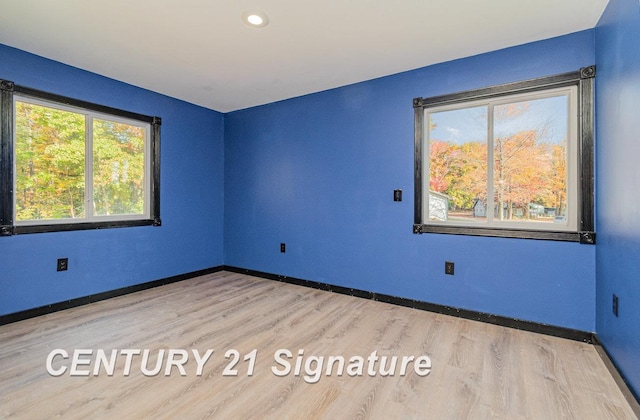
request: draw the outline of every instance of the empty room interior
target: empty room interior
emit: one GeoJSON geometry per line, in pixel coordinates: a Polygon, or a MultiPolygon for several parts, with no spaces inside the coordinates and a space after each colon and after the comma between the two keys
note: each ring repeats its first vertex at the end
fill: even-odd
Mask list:
{"type": "Polygon", "coordinates": [[[492,1],[262,1],[4,1],[0,21],[0,418],[231,418],[636,419],[640,412],[640,113],[640,0],[492,1]]]}

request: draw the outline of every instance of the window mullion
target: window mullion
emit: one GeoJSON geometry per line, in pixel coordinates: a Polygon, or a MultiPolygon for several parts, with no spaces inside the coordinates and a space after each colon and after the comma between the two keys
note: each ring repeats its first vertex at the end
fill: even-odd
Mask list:
{"type": "Polygon", "coordinates": [[[94,218],[93,185],[93,116],[88,114],[85,117],[85,207],[85,217],[90,220],[94,218]]]}
{"type": "Polygon", "coordinates": [[[495,167],[494,158],[494,105],[490,103],[487,107],[487,189],[486,206],[487,224],[492,225],[494,221],[495,202],[494,201],[494,165],[495,167]]]}

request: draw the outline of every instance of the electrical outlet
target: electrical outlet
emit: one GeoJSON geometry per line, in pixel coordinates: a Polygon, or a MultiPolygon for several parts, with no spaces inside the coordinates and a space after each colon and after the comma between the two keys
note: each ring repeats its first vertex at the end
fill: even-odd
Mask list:
{"type": "Polygon", "coordinates": [[[402,190],[400,189],[395,189],[393,194],[394,202],[401,202],[402,200],[402,190]]]}
{"type": "Polygon", "coordinates": [[[281,253],[285,253],[286,251],[286,245],[285,243],[281,243],[280,246],[280,251],[281,253]]]}
{"type": "Polygon", "coordinates": [[[57,271],[67,271],[68,269],[68,258],[59,258],[57,261],[57,271]]]}
{"type": "Polygon", "coordinates": [[[445,263],[445,274],[450,275],[454,275],[454,262],[450,262],[448,261],[446,262],[445,263]]]}
{"type": "Polygon", "coordinates": [[[612,309],[615,316],[618,317],[619,315],[619,299],[617,295],[613,294],[612,297],[612,309]]]}

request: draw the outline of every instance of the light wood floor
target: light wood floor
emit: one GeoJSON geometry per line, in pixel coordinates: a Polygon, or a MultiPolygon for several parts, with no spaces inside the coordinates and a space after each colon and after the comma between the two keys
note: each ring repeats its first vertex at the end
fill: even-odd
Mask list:
{"type": "MultiPolygon", "coordinates": [[[[227,272],[221,272],[0,327],[0,418],[115,418],[318,419],[636,419],[594,348],[588,344],[381,303],[227,272]],[[140,356],[133,359],[130,376],[124,376],[124,358],[119,358],[114,374],[83,377],[48,375],[45,365],[49,352],[60,347],[72,355],[75,349],[105,349],[148,349],[157,356],[159,349],[214,350],[200,377],[196,375],[196,362],[190,357],[182,377],[174,367],[171,375],[144,376],[140,370],[140,356]],[[270,369],[283,367],[272,356],[277,349],[288,349],[295,355],[302,348],[307,356],[360,356],[366,359],[374,349],[379,356],[430,356],[432,371],[422,378],[409,369],[405,375],[383,376],[327,376],[324,372],[317,383],[307,383],[301,375],[276,376],[270,369]],[[248,363],[240,359],[237,376],[222,376],[229,361],[223,357],[228,349],[236,349],[242,356],[257,348],[254,376],[247,376],[248,363]]],[[[59,357],[52,364],[56,369],[72,363],[59,357]]],[[[93,365],[81,367],[92,371],[93,365]]]]}

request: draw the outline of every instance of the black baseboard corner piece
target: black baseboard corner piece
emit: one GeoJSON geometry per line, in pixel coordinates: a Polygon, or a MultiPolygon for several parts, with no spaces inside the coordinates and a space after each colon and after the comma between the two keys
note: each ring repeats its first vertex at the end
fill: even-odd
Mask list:
{"type": "Polygon", "coordinates": [[[55,303],[35,308],[0,316],[0,326],[68,309],[116,297],[181,281],[201,276],[218,272],[223,270],[223,266],[219,266],[157,280],[121,288],[96,294],[55,303]]]}

